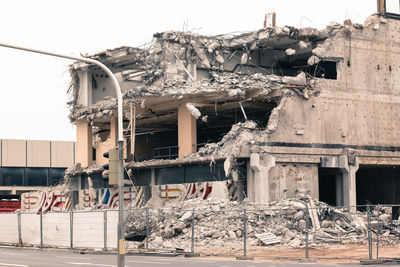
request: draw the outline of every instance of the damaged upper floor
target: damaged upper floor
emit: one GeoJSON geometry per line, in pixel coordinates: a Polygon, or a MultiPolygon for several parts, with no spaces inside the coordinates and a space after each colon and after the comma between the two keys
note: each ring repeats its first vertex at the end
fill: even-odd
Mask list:
{"type": "MultiPolygon", "coordinates": [[[[360,133],[354,132],[349,124],[334,123],[335,119],[324,120],[337,110],[351,110],[351,106],[365,107],[372,105],[379,95],[385,95],[386,102],[394,100],[392,96],[400,94],[399,79],[399,67],[396,62],[399,44],[396,34],[387,34],[400,28],[399,22],[374,14],[362,25],[347,21],[343,24],[333,24],[322,30],[309,28],[271,27],[238,35],[204,36],[188,32],[167,32],[155,34],[152,44],[145,49],[123,47],[98,53],[89,57],[99,60],[111,69],[117,78],[123,91],[124,135],[128,141],[136,138],[135,155],[142,160],[153,158],[174,158],[179,156],[182,145],[178,138],[189,139],[185,155],[198,151],[221,150],[219,145],[229,133],[239,125],[248,125],[249,120],[255,122],[254,134],[245,138],[245,143],[258,140],[280,142],[337,143],[346,142],[350,144],[362,139],[364,144],[370,142],[360,133]],[[352,98],[370,102],[355,105],[352,98]],[[338,102],[345,107],[339,109],[333,102],[338,102]]],[[[116,115],[116,102],[114,89],[110,78],[96,67],[82,63],[76,63],[71,66],[72,84],[71,121],[89,123],[93,130],[93,147],[102,151],[98,145],[112,139],[113,121],[116,115]]],[[[388,144],[392,140],[388,133],[388,144]]],[[[366,120],[365,116],[357,121],[366,120]]],[[[386,125],[392,125],[389,119],[386,125]]],[[[230,153],[218,153],[225,156],[230,153]]]]}

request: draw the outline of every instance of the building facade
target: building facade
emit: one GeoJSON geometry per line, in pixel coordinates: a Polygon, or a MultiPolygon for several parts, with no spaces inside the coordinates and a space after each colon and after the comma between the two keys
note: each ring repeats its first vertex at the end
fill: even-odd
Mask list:
{"type": "Polygon", "coordinates": [[[20,194],[24,192],[36,190],[42,187],[51,186],[61,183],[64,177],[65,170],[69,167],[75,166],[75,143],[67,141],[48,141],[26,140],[22,140],[0,139],[0,194],[4,195],[11,194],[20,194]]]}
{"type": "MultiPolygon", "coordinates": [[[[391,204],[400,202],[400,195],[396,193],[400,188],[400,130],[399,126],[400,76],[399,56],[400,46],[400,20],[381,14],[371,15],[363,25],[346,21],[342,24],[333,24],[322,30],[290,27],[270,27],[236,36],[203,36],[188,32],[167,32],[155,34],[152,46],[145,49],[125,47],[105,51],[89,57],[99,60],[112,70],[120,82],[124,97],[124,127],[126,165],[135,186],[148,188],[148,199],[156,194],[165,199],[181,198],[193,191],[193,184],[226,181],[231,197],[241,200],[246,197],[253,201],[266,202],[293,196],[298,193],[307,194],[334,205],[354,206],[358,204],[377,203],[391,204]]],[[[77,140],[76,161],[80,162],[86,176],[101,178],[101,165],[107,161],[102,156],[103,152],[116,145],[117,122],[115,93],[110,78],[97,67],[76,62],[70,69],[74,91],[71,96],[71,120],[77,124],[77,140]]],[[[70,174],[70,179],[82,179],[81,174],[70,174]]],[[[199,186],[205,192],[209,190],[207,186],[199,186]]]]}

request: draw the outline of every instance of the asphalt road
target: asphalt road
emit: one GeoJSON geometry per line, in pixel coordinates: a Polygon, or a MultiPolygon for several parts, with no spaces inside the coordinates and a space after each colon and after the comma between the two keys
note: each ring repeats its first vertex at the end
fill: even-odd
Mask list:
{"type": "MultiPolygon", "coordinates": [[[[41,250],[14,248],[0,248],[0,267],[69,267],[80,266],[116,267],[116,255],[81,254],[73,253],[69,251],[51,250],[41,250]]],[[[262,263],[251,261],[223,260],[215,259],[193,258],[167,257],[133,256],[125,256],[126,267],[135,267],[139,266],[154,267],[170,266],[177,267],[183,266],[196,267],[208,266],[213,267],[259,267],[263,266],[274,267],[289,267],[300,266],[304,267],[311,266],[321,266],[321,264],[316,264],[276,263],[262,263]]],[[[339,266],[336,264],[323,265],[329,267],[339,266]]]]}

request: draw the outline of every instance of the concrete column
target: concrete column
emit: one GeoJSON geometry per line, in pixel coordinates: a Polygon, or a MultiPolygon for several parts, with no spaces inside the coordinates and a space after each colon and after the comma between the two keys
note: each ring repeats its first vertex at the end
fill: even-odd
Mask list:
{"type": "Polygon", "coordinates": [[[12,190],[11,188],[10,194],[15,195],[17,192],[16,188],[14,186],[12,190]]]}
{"type": "Polygon", "coordinates": [[[250,199],[254,199],[255,202],[260,202],[269,203],[269,170],[275,166],[275,158],[271,155],[265,153],[261,155],[258,153],[250,153],[250,167],[254,174],[253,185],[253,189],[250,191],[255,193],[250,199]]]}
{"type": "Polygon", "coordinates": [[[77,132],[76,141],[75,158],[77,163],[80,162],[82,167],[87,167],[92,165],[92,127],[86,122],[81,122],[77,121],[76,124],[76,128],[77,132]]]}
{"type": "Polygon", "coordinates": [[[356,173],[359,167],[358,159],[356,157],[353,164],[349,164],[347,155],[341,155],[343,156],[339,156],[339,167],[342,173],[343,181],[343,202],[344,206],[351,206],[350,210],[355,212],[357,203],[356,200],[356,173]]]}
{"type": "Polygon", "coordinates": [[[77,103],[84,106],[88,106],[92,104],[92,85],[91,72],[90,74],[88,70],[89,69],[85,68],[83,70],[79,71],[78,70],[79,84],[79,93],[77,101],[77,103]]]}
{"type": "Polygon", "coordinates": [[[250,164],[250,159],[246,161],[247,165],[247,197],[249,200],[254,202],[255,200],[255,194],[254,181],[255,177],[254,172],[251,167],[250,164]]]}
{"type": "Polygon", "coordinates": [[[336,197],[336,201],[335,205],[338,206],[342,206],[344,205],[343,198],[343,179],[342,175],[338,174],[335,177],[335,187],[336,197]]]}
{"type": "Polygon", "coordinates": [[[178,156],[181,157],[188,155],[194,152],[196,152],[197,136],[196,118],[193,117],[185,105],[178,107],[178,145],[179,149],[178,156]]]}

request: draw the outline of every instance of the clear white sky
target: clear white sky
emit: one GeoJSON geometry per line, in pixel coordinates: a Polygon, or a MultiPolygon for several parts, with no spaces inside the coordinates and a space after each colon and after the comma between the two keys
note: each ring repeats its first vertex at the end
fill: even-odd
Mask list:
{"type": "MultiPolygon", "coordinates": [[[[330,22],[342,22],[349,18],[354,22],[363,23],[366,17],[376,12],[376,0],[337,0],[333,1],[321,0],[265,0],[261,1],[211,0],[194,1],[182,0],[151,0],[135,1],[111,0],[107,1],[97,0],[25,0],[2,0],[0,4],[0,42],[9,43],[73,55],[81,53],[92,53],[125,45],[132,46],[139,46],[151,40],[153,33],[168,30],[182,30],[184,24],[187,20],[187,29],[199,33],[212,35],[240,31],[256,30],[262,27],[265,13],[272,11],[277,12],[277,26],[290,25],[298,27],[311,26],[322,29],[330,22]]],[[[75,128],[69,121],[66,104],[69,81],[68,65],[72,61],[24,52],[0,47],[0,139],[75,140],[75,128]]]]}

